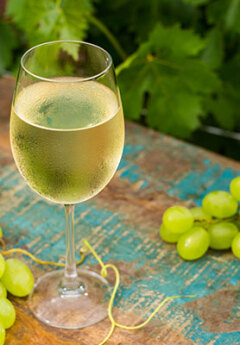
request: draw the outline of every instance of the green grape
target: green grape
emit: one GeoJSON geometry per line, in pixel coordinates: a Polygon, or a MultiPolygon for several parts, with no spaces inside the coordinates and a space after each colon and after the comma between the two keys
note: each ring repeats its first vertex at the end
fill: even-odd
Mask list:
{"type": "Polygon", "coordinates": [[[2,228],[0,226],[0,238],[4,237],[3,236],[2,228]]]}
{"type": "Polygon", "coordinates": [[[239,176],[235,178],[231,181],[230,188],[231,193],[236,200],[240,201],[240,176],[239,176]]]}
{"type": "Polygon", "coordinates": [[[26,264],[16,259],[7,259],[6,262],[5,272],[4,273],[1,280],[8,291],[15,296],[19,297],[23,297],[28,295],[31,291],[34,285],[34,279],[32,273],[26,264]]]}
{"type": "Polygon", "coordinates": [[[177,243],[178,240],[181,235],[182,234],[178,234],[170,232],[163,224],[160,227],[160,235],[163,240],[168,243],[177,243]]]}
{"type": "Polygon", "coordinates": [[[180,206],[174,206],[169,208],[164,212],[163,219],[163,223],[166,228],[171,232],[176,234],[179,233],[183,233],[191,228],[193,224],[194,219],[191,213],[186,207],[180,206]]]}
{"type": "Polygon", "coordinates": [[[223,250],[228,249],[231,247],[232,241],[234,237],[238,232],[238,228],[233,223],[227,222],[223,222],[216,224],[212,224],[208,229],[210,237],[210,246],[212,249],[223,250]]]}
{"type": "Polygon", "coordinates": [[[0,298],[6,298],[7,296],[7,292],[5,287],[0,280],[0,298]]]}
{"type": "Polygon", "coordinates": [[[0,280],[5,270],[5,261],[4,257],[0,254],[0,280]]]}
{"type": "Polygon", "coordinates": [[[12,304],[8,299],[4,298],[0,298],[0,322],[3,325],[4,329],[10,328],[14,323],[15,322],[16,314],[15,310],[12,304]]]}
{"type": "Polygon", "coordinates": [[[210,240],[208,232],[207,232],[204,228],[200,227],[195,226],[197,227],[193,227],[185,233],[181,235],[181,236],[178,241],[177,248],[179,254],[183,259],[188,260],[195,260],[203,256],[207,251],[209,246],[210,240]]]}
{"type": "Polygon", "coordinates": [[[190,211],[192,214],[195,220],[202,220],[211,219],[211,216],[204,211],[202,207],[193,207],[195,208],[191,208],[190,211]]]}
{"type": "Polygon", "coordinates": [[[234,255],[238,258],[240,258],[240,233],[237,233],[233,239],[232,244],[232,251],[234,255]]]}
{"type": "Polygon", "coordinates": [[[6,333],[4,328],[1,322],[0,325],[0,345],[4,345],[5,339],[5,333],[6,333]]]}
{"type": "Polygon", "coordinates": [[[236,212],[238,207],[238,203],[237,202],[232,196],[230,193],[223,191],[215,191],[210,193],[205,196],[202,203],[204,211],[211,215],[212,216],[219,218],[225,218],[233,216],[236,212]]]}

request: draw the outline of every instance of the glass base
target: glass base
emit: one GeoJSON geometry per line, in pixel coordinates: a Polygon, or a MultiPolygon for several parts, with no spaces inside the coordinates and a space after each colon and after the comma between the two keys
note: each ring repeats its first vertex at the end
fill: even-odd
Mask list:
{"type": "Polygon", "coordinates": [[[78,269],[78,276],[81,284],[76,294],[70,293],[68,294],[62,293],[61,282],[64,276],[64,270],[54,271],[46,274],[39,279],[36,284],[33,292],[29,298],[29,302],[30,308],[35,316],[41,321],[50,326],[68,329],[77,329],[86,327],[94,324],[104,319],[107,315],[107,309],[108,301],[106,300],[106,296],[110,291],[110,285],[105,279],[96,273],[88,270],[78,269]]]}

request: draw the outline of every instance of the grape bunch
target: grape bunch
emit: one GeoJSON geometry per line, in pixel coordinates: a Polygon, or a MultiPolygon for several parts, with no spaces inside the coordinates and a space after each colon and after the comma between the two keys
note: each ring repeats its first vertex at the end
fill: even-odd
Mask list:
{"type": "MultiPolygon", "coordinates": [[[[15,323],[16,313],[12,303],[7,299],[7,294],[8,292],[15,296],[20,297],[24,297],[28,295],[31,291],[33,287],[34,283],[34,279],[32,273],[28,267],[22,262],[16,259],[12,259],[5,260],[3,256],[0,253],[0,345],[3,345],[5,341],[5,330],[9,328],[15,323]]],[[[0,238],[2,235],[2,231],[0,227],[0,238]]]]}
{"type": "Polygon", "coordinates": [[[240,176],[232,180],[230,186],[230,193],[225,191],[215,191],[210,193],[205,196],[202,203],[202,207],[196,207],[189,209],[182,206],[174,206],[167,209],[163,215],[162,225],[160,227],[160,236],[165,242],[172,243],[177,243],[177,250],[180,256],[186,260],[196,260],[203,256],[207,251],[209,247],[216,250],[226,250],[231,248],[234,255],[240,259],[240,216],[238,204],[240,200],[240,176]]]}

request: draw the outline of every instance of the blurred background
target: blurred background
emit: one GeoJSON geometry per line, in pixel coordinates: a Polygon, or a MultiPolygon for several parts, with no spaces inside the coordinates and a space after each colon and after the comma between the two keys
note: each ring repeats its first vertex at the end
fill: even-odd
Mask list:
{"type": "Polygon", "coordinates": [[[16,76],[21,55],[31,46],[48,41],[61,39],[84,40],[100,45],[110,52],[115,64],[124,107],[125,117],[172,136],[186,140],[240,161],[240,0],[100,0],[0,0],[0,76],[12,75],[16,76]]]}

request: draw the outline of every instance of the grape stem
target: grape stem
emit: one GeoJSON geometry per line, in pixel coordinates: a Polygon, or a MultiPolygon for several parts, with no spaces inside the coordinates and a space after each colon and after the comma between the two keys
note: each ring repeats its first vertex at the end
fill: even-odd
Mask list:
{"type": "Polygon", "coordinates": [[[0,238],[0,244],[4,249],[6,246],[6,244],[3,238],[0,238]]]}
{"type": "MultiPolygon", "coordinates": [[[[118,323],[113,316],[113,308],[115,300],[116,295],[120,284],[120,274],[118,269],[115,265],[111,264],[105,264],[97,253],[89,243],[86,239],[81,239],[85,246],[80,250],[81,258],[80,263],[82,263],[84,259],[84,255],[83,253],[87,250],[89,250],[98,262],[101,267],[101,273],[102,277],[106,278],[108,274],[108,270],[111,269],[115,272],[115,283],[113,289],[108,306],[108,317],[111,323],[111,326],[107,335],[104,340],[101,341],[99,345],[104,345],[110,338],[114,332],[115,328],[119,328],[127,330],[135,330],[140,329],[147,325],[152,319],[167,302],[175,299],[182,298],[193,298],[197,296],[196,294],[192,295],[183,295],[169,296],[162,300],[159,304],[146,320],[140,324],[132,326],[124,325],[118,323]]],[[[43,261],[37,258],[33,254],[23,249],[19,248],[15,248],[7,251],[0,251],[1,254],[6,255],[10,255],[14,253],[20,253],[28,256],[34,261],[40,264],[46,265],[65,266],[65,264],[60,263],[56,263],[49,261],[43,261]]]]}
{"type": "Polygon", "coordinates": [[[240,220],[240,216],[239,209],[238,207],[238,211],[234,216],[223,218],[204,219],[196,219],[195,218],[194,223],[199,223],[204,224],[203,227],[207,229],[208,229],[209,226],[213,224],[217,224],[223,222],[223,221],[228,222],[230,222],[240,220]]]}

